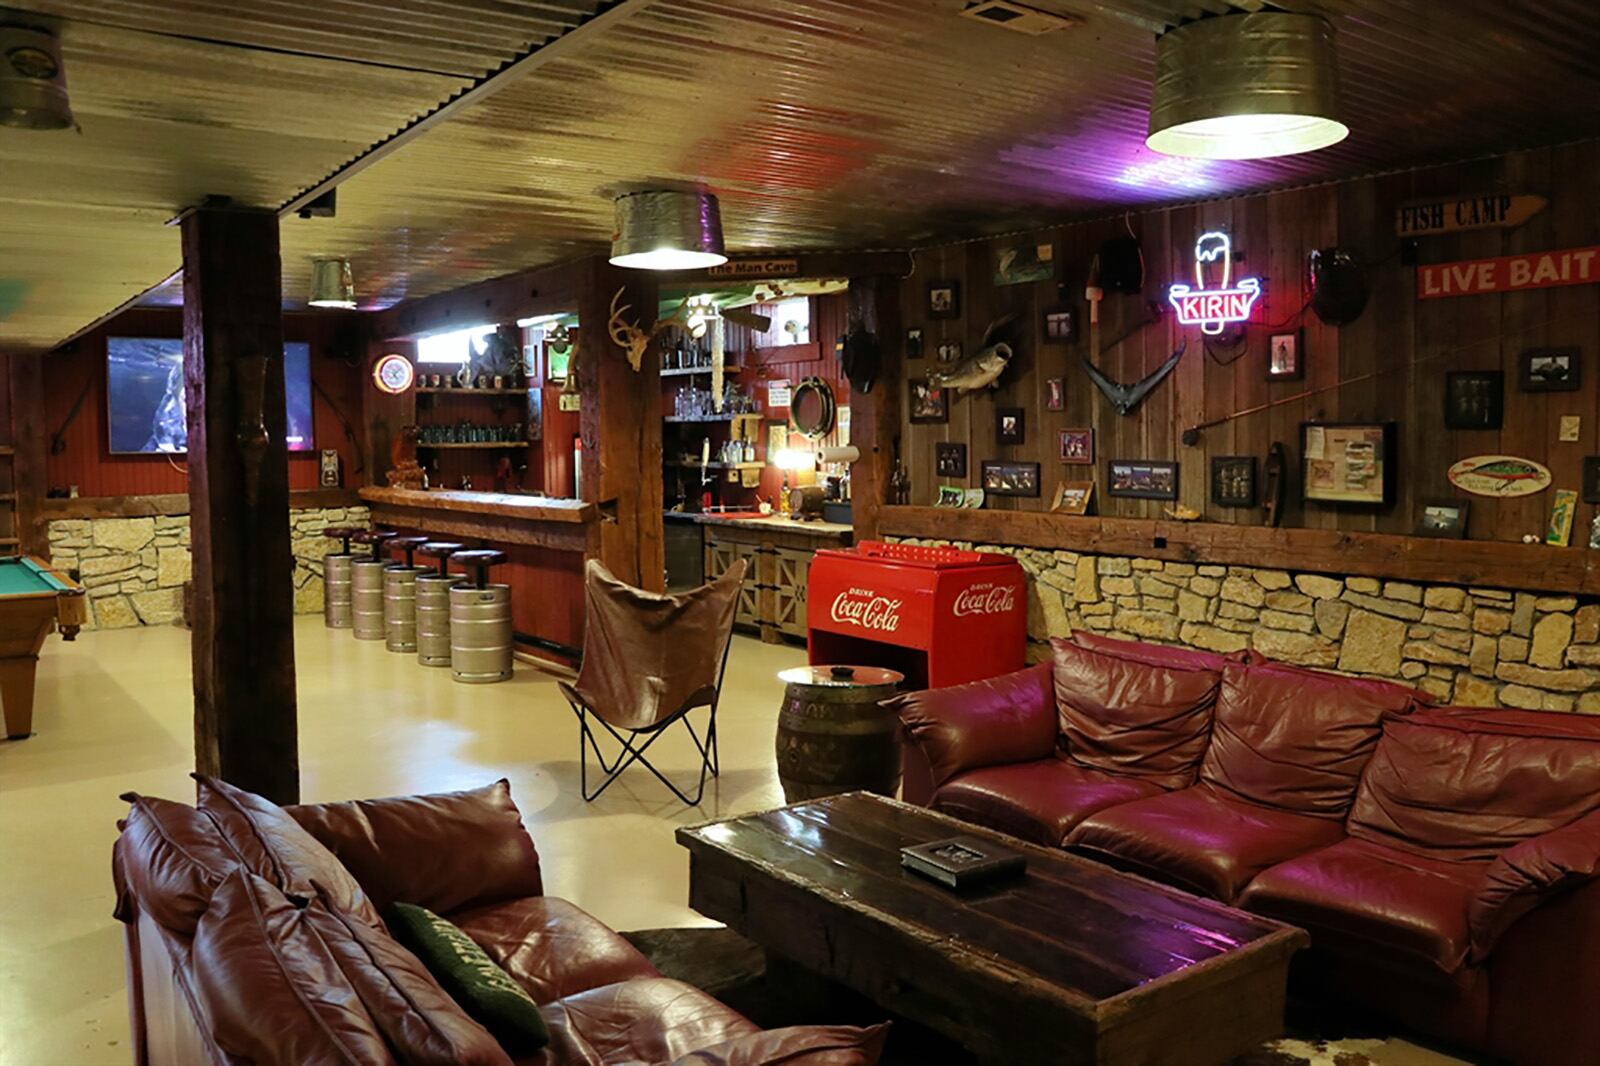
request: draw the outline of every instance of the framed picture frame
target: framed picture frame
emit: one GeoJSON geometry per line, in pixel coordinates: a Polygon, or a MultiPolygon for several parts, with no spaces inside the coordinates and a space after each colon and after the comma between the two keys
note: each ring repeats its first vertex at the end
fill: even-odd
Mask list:
{"type": "Polygon", "coordinates": [[[996,443],[1001,446],[1021,445],[1025,442],[1026,419],[1026,410],[1020,407],[1004,407],[995,409],[995,421],[996,443]]]}
{"type": "Polygon", "coordinates": [[[1544,542],[1550,546],[1569,547],[1578,499],[1578,492],[1568,489],[1556,490],[1553,497],[1551,515],[1544,542]]]}
{"type": "Polygon", "coordinates": [[[1289,332],[1270,334],[1268,346],[1267,381],[1303,380],[1304,376],[1304,328],[1289,332]]]}
{"type": "Polygon", "coordinates": [[[928,282],[928,317],[935,319],[956,319],[960,317],[961,311],[960,294],[960,282],[952,279],[940,279],[928,282]]]}
{"type": "Polygon", "coordinates": [[[950,442],[935,442],[936,475],[943,478],[966,478],[968,472],[967,447],[966,443],[950,442]]]}
{"type": "Polygon", "coordinates": [[[1058,452],[1060,461],[1064,463],[1092,465],[1095,463],[1095,434],[1093,428],[1070,428],[1060,430],[1058,434],[1058,452]]]}
{"type": "Polygon", "coordinates": [[[1113,459],[1107,462],[1106,495],[1114,497],[1171,501],[1178,500],[1179,464],[1171,461],[1113,459]]]}
{"type": "Polygon", "coordinates": [[[908,380],[908,399],[909,421],[913,424],[940,424],[947,423],[949,419],[948,393],[945,389],[933,386],[925,379],[913,378],[908,380]]]}
{"type": "Polygon", "coordinates": [[[1397,461],[1396,427],[1394,422],[1344,423],[1306,422],[1301,424],[1302,498],[1307,502],[1381,507],[1394,502],[1397,461]]]}
{"type": "Polygon", "coordinates": [[[1082,516],[1090,513],[1093,503],[1094,481],[1064,481],[1058,482],[1050,509],[1051,513],[1056,513],[1082,516]]]}
{"type": "Polygon", "coordinates": [[[1216,456],[1211,458],[1211,501],[1217,506],[1229,508],[1253,508],[1258,505],[1257,460],[1255,456],[1216,456]]]}
{"type": "Polygon", "coordinates": [[[1041,242],[1023,242],[999,246],[994,249],[993,283],[997,286],[1006,286],[1048,280],[1055,276],[1054,242],[1041,242]]]}
{"type": "Polygon", "coordinates": [[[920,327],[906,329],[905,336],[905,358],[910,359],[920,359],[924,357],[924,330],[920,327]]]}
{"type": "Polygon", "coordinates": [[[1076,341],[1078,336],[1077,311],[1075,307],[1066,303],[1058,303],[1047,307],[1042,311],[1041,328],[1041,336],[1045,344],[1056,345],[1070,344],[1076,341]]]}
{"type": "Polygon", "coordinates": [[[1444,409],[1445,428],[1455,430],[1492,430],[1502,427],[1504,415],[1504,373],[1500,371],[1450,371],[1445,374],[1444,409]]]}
{"type": "Polygon", "coordinates": [[[1040,497],[1040,464],[1036,462],[1024,462],[1001,460],[983,460],[981,468],[982,488],[986,494],[993,496],[1040,497]]]}
{"type": "Polygon", "coordinates": [[[938,361],[942,363],[953,363],[961,360],[963,349],[960,341],[948,341],[938,344],[936,351],[938,361]]]}
{"type": "Polygon", "coordinates": [[[1523,392],[1558,392],[1577,391],[1582,385],[1582,349],[1575,347],[1547,347],[1523,350],[1520,359],[1519,386],[1523,392]]]}
{"type": "Polygon", "coordinates": [[[1584,457],[1582,467],[1582,482],[1581,497],[1583,502],[1600,504],[1600,455],[1591,455],[1584,457]]]}
{"type": "Polygon", "coordinates": [[[1065,404],[1065,378],[1057,377],[1046,379],[1046,410],[1059,411],[1064,410],[1065,404]]]}
{"type": "Polygon", "coordinates": [[[1415,532],[1417,536],[1451,539],[1465,539],[1470,509],[1469,501],[1459,499],[1434,499],[1422,501],[1419,507],[1415,532]]]}

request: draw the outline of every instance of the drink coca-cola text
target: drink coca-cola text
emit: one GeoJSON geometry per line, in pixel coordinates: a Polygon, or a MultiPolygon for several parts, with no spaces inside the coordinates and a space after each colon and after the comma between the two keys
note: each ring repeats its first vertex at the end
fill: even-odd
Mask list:
{"type": "Polygon", "coordinates": [[[858,588],[848,588],[838,594],[832,602],[830,614],[833,621],[839,623],[847,622],[865,629],[893,632],[898,629],[901,620],[900,609],[903,601],[879,595],[875,591],[858,588]]]}
{"type": "Polygon", "coordinates": [[[952,610],[956,617],[991,614],[1002,614],[1010,611],[1015,607],[1016,586],[1000,586],[984,583],[971,586],[957,595],[952,610]]]}

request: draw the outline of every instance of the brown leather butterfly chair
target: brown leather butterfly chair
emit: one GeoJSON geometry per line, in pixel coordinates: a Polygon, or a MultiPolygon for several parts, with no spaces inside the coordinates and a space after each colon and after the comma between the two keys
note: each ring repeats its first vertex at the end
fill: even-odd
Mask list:
{"type": "Polygon", "coordinates": [[[559,684],[580,722],[580,788],[586,801],[593,801],[633,763],[638,761],[687,805],[700,803],[707,775],[718,775],[716,711],[745,563],[741,560],[711,583],[677,594],[654,594],[620,582],[599,561],[589,560],[585,573],[586,624],[581,668],[575,685],[559,684]],[[692,798],[666,778],[646,757],[646,752],[673,723],[682,721],[701,756],[699,783],[692,798]],[[598,723],[622,747],[608,766],[591,723],[598,723]],[[587,753],[592,749],[606,778],[592,794],[587,789],[587,753]],[[704,737],[694,729],[688,712],[701,707],[710,708],[704,737]]]}

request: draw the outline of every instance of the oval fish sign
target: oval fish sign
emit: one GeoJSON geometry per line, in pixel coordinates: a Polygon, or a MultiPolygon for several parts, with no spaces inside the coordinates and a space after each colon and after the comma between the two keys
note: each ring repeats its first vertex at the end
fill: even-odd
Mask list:
{"type": "Polygon", "coordinates": [[[1458,488],[1475,495],[1499,498],[1507,498],[1531,495],[1546,490],[1552,482],[1552,475],[1547,467],[1528,459],[1502,455],[1479,455],[1460,460],[1451,467],[1447,475],[1450,482],[1458,488]]]}

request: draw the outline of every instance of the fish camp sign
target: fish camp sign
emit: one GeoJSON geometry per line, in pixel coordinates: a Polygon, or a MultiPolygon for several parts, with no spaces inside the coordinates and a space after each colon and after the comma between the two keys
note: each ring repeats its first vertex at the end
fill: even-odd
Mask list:
{"type": "Polygon", "coordinates": [[[1417,297],[1421,299],[1495,293],[1504,293],[1562,286],[1600,283],[1600,245],[1555,251],[1419,266],[1417,274],[1417,297]]]}

